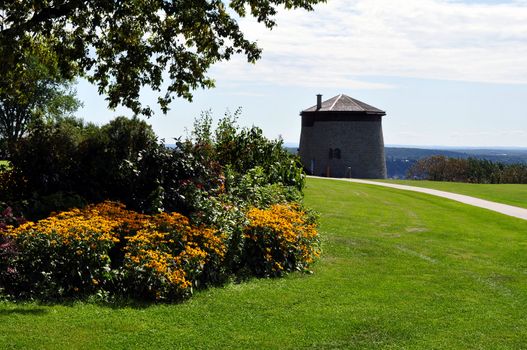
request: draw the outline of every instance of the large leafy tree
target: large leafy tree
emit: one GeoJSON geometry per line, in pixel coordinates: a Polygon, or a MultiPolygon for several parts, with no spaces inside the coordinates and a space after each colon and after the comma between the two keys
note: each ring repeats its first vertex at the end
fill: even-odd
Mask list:
{"type": "Polygon", "coordinates": [[[63,77],[58,66],[58,61],[55,54],[44,41],[34,38],[27,42],[26,48],[14,57],[13,52],[5,47],[0,47],[0,56],[5,61],[12,63],[8,69],[2,65],[0,79],[0,145],[4,150],[15,144],[27,131],[31,124],[39,120],[48,119],[54,119],[66,116],[77,110],[80,103],[75,97],[75,92],[71,87],[72,81],[63,77]]]}
{"type": "MultiPolygon", "coordinates": [[[[141,105],[139,98],[142,87],[147,86],[160,93],[158,101],[165,114],[174,95],[192,100],[192,89],[213,87],[213,81],[205,74],[210,66],[216,62],[229,59],[235,53],[245,54],[249,62],[255,62],[260,56],[261,50],[256,43],[246,39],[237,22],[237,17],[252,16],[269,28],[275,27],[274,18],[280,6],[286,9],[301,8],[311,10],[313,5],[326,0],[89,0],[7,0],[0,3],[0,40],[2,47],[10,49],[14,58],[25,50],[28,36],[41,35],[47,38],[60,59],[59,65],[64,76],[69,77],[78,69],[92,82],[97,84],[100,93],[105,94],[111,109],[121,104],[130,108],[136,113],[152,115],[151,107],[141,105]],[[169,84],[162,84],[166,78],[169,84]]],[[[0,58],[3,66],[8,68],[14,61],[9,58],[0,58]]]]}

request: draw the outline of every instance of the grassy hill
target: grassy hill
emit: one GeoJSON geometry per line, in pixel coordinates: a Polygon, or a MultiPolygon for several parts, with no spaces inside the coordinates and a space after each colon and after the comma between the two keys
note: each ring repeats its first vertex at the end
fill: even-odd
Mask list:
{"type": "Polygon", "coordinates": [[[409,180],[383,180],[386,182],[401,184],[405,185],[429,188],[462,194],[488,200],[502,203],[520,207],[527,208],[527,184],[476,184],[462,183],[431,181],[409,180]]]}
{"type": "Polygon", "coordinates": [[[311,275],[293,274],[285,279],[259,280],[203,291],[189,301],[175,305],[103,305],[95,303],[74,303],[70,305],[52,305],[0,303],[0,348],[89,349],[139,349],[150,348],[173,349],[219,348],[330,349],[346,348],[489,349],[523,348],[527,337],[527,239],[527,222],[432,196],[380,187],[320,179],[309,179],[306,191],[306,203],[321,213],[321,230],[324,240],[324,254],[311,275]]]}

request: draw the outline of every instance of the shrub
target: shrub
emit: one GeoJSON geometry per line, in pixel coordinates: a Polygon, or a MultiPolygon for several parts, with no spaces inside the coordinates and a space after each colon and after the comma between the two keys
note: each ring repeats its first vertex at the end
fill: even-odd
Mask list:
{"type": "Polygon", "coordinates": [[[186,216],[176,213],[162,213],[155,215],[146,215],[127,210],[121,203],[105,202],[100,204],[63,212],[37,222],[28,222],[16,228],[10,228],[0,236],[0,277],[1,293],[17,298],[50,299],[85,296],[96,293],[130,296],[143,299],[174,300],[190,295],[194,288],[222,282],[229,276],[249,273],[256,276],[279,276],[289,271],[306,270],[320,253],[315,218],[296,205],[276,204],[267,209],[252,208],[247,214],[247,221],[241,210],[226,207],[223,229],[201,225],[193,225],[186,216]]]}
{"type": "Polygon", "coordinates": [[[13,266],[13,261],[18,253],[17,249],[12,239],[8,238],[0,229],[0,296],[5,293],[5,287],[13,282],[16,278],[16,271],[13,266]]]}
{"type": "Polygon", "coordinates": [[[159,144],[157,138],[150,125],[143,121],[136,118],[129,119],[124,117],[118,117],[100,128],[99,133],[88,138],[79,148],[79,167],[81,183],[78,192],[92,201],[113,200],[122,202],[132,209],[144,212],[158,212],[162,205],[162,163],[165,147],[159,144]]]}
{"type": "Polygon", "coordinates": [[[79,180],[77,168],[79,168],[77,151],[78,145],[87,135],[87,130],[92,126],[85,125],[82,121],[70,118],[58,122],[48,123],[39,122],[32,127],[27,137],[21,139],[15,146],[10,159],[14,174],[19,180],[23,179],[23,183],[19,183],[18,192],[12,194],[18,197],[13,199],[26,199],[36,194],[45,196],[57,192],[73,192],[79,180]]]}
{"type": "Polygon", "coordinates": [[[163,183],[163,207],[165,211],[176,211],[188,216],[200,211],[201,202],[211,196],[215,197],[224,191],[224,180],[223,169],[219,163],[210,157],[210,145],[206,144],[195,144],[187,140],[188,141],[178,141],[175,148],[166,151],[163,163],[162,175],[163,183]]]}
{"type": "Polygon", "coordinates": [[[110,261],[109,252],[111,248],[118,240],[115,234],[115,228],[120,225],[119,221],[99,214],[96,207],[88,207],[83,210],[76,209],[58,214],[36,222],[28,222],[8,232],[8,236],[16,243],[18,253],[12,261],[12,267],[16,272],[17,278],[6,286],[6,293],[13,296],[46,298],[68,297],[92,293],[101,288],[103,283],[110,279],[110,261]]]}
{"type": "Polygon", "coordinates": [[[22,215],[16,216],[12,208],[4,203],[0,202],[0,232],[6,231],[10,227],[17,227],[21,224],[25,223],[27,221],[22,215]]]}
{"type": "Polygon", "coordinates": [[[437,181],[450,181],[476,183],[490,183],[494,184],[501,183],[527,183],[527,165],[523,164],[507,164],[481,159],[471,158],[465,159],[451,158],[443,156],[432,156],[418,160],[409,170],[407,176],[411,178],[422,179],[437,181]]]}
{"type": "Polygon", "coordinates": [[[245,206],[250,207],[266,208],[274,204],[293,202],[300,202],[302,198],[302,193],[296,187],[290,186],[286,186],[281,183],[271,183],[264,171],[261,167],[257,166],[239,177],[231,173],[228,168],[226,175],[226,182],[227,192],[233,201],[240,200],[245,206]]]}
{"type": "Polygon", "coordinates": [[[236,116],[227,115],[219,124],[215,132],[211,128],[211,116],[206,114],[196,121],[192,137],[184,141],[178,141],[175,148],[171,149],[160,144],[150,126],[137,118],[129,119],[120,117],[101,127],[85,123],[77,119],[65,118],[49,123],[38,123],[16,146],[12,155],[11,168],[0,172],[1,179],[0,194],[12,202],[27,201],[26,213],[33,219],[44,217],[51,211],[65,210],[82,205],[86,202],[99,202],[107,199],[123,202],[131,209],[142,212],[177,211],[188,216],[199,210],[199,203],[194,199],[204,192],[208,196],[216,196],[236,185],[249,173],[259,169],[263,178],[255,187],[262,188],[268,185],[278,184],[274,189],[269,188],[264,196],[268,196],[275,189],[285,193],[294,194],[288,190],[281,191],[280,187],[301,191],[304,181],[302,167],[297,158],[291,155],[283,148],[282,140],[268,140],[259,128],[239,128],[236,124],[236,116]],[[228,170],[233,180],[226,184],[225,179],[228,170]]]}
{"type": "Polygon", "coordinates": [[[175,299],[190,294],[193,287],[197,287],[201,275],[210,265],[219,266],[225,254],[224,237],[215,230],[208,228],[191,226],[187,218],[177,213],[162,213],[153,217],[150,225],[138,231],[136,235],[127,237],[126,251],[124,268],[127,276],[127,286],[137,296],[150,299],[175,299]]]}
{"type": "MultiPolygon", "coordinates": [[[[271,140],[265,137],[261,129],[254,126],[250,128],[240,128],[236,122],[239,110],[233,115],[227,114],[221,119],[215,132],[214,144],[215,154],[219,162],[224,166],[228,166],[236,173],[242,175],[248,171],[257,167],[260,167],[267,178],[268,184],[280,183],[286,186],[291,186],[296,188],[301,191],[305,182],[303,168],[299,160],[296,156],[290,154],[283,146],[283,142],[281,139],[271,140]]],[[[203,117],[203,123],[207,124],[207,117],[203,117]]]]}
{"type": "Polygon", "coordinates": [[[26,222],[25,217],[14,215],[13,209],[4,203],[0,203],[0,296],[4,291],[5,287],[4,286],[13,281],[16,277],[16,271],[13,265],[14,260],[18,254],[17,248],[13,240],[6,235],[6,230],[17,227],[26,222]]]}
{"type": "MultiPolygon", "coordinates": [[[[81,120],[66,118],[51,123],[41,123],[32,128],[28,136],[18,142],[13,152],[11,161],[12,171],[7,174],[0,173],[6,179],[4,189],[0,189],[12,201],[33,199],[33,204],[41,210],[47,209],[47,203],[36,203],[43,198],[57,197],[57,193],[73,198],[77,196],[90,202],[97,202],[108,199],[121,201],[137,211],[156,212],[162,207],[162,169],[165,147],[159,144],[153,131],[147,123],[136,118],[130,119],[119,117],[100,128],[91,124],[86,124],[81,120]]],[[[72,208],[58,205],[53,210],[60,210],[72,208]]],[[[76,200],[77,204],[83,200],[76,200]]]]}
{"type": "Polygon", "coordinates": [[[10,168],[0,171],[6,185],[0,184],[0,195],[8,194],[12,204],[18,204],[34,220],[62,210],[40,221],[26,223],[17,228],[8,228],[1,238],[0,285],[8,286],[2,292],[17,297],[35,297],[41,299],[83,296],[100,292],[106,295],[121,295],[160,300],[171,300],[188,296],[194,288],[221,283],[233,276],[278,276],[289,271],[305,269],[320,254],[314,216],[300,208],[304,175],[299,161],[282,148],[282,140],[268,140],[258,128],[238,128],[234,117],[227,115],[213,132],[210,114],[196,121],[191,137],[184,141],[177,140],[175,149],[160,144],[149,125],[137,119],[117,118],[105,126],[97,127],[72,118],[40,125],[16,146],[10,168]],[[107,199],[125,203],[107,202],[86,206],[107,199]]]}
{"type": "Polygon", "coordinates": [[[310,214],[302,210],[297,205],[277,204],[267,209],[252,208],[247,215],[249,223],[245,230],[245,237],[244,260],[253,273],[258,276],[279,276],[286,272],[298,270],[303,271],[320,255],[320,249],[316,227],[315,218],[310,214]]]}

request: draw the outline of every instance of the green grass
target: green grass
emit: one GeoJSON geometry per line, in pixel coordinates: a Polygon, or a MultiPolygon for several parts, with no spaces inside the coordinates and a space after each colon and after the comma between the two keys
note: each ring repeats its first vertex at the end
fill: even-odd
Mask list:
{"type": "Polygon", "coordinates": [[[467,195],[479,198],[502,203],[520,207],[527,208],[527,184],[476,184],[434,181],[406,180],[381,180],[387,182],[413,186],[429,188],[451,192],[467,195]]]}
{"type": "Polygon", "coordinates": [[[315,266],[313,275],[293,274],[285,279],[261,280],[204,291],[182,304],[127,307],[114,307],[87,303],[47,306],[35,304],[0,303],[0,348],[13,349],[136,349],[263,348],[286,349],[393,348],[408,349],[509,349],[526,347],[527,333],[527,222],[444,199],[418,193],[331,180],[309,179],[306,194],[306,203],[320,211],[324,244],[323,259],[315,266]]]}

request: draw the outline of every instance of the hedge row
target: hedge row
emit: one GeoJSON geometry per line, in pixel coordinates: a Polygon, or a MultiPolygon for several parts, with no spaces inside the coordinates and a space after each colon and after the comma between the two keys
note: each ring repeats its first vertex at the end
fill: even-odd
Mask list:
{"type": "Polygon", "coordinates": [[[464,159],[447,157],[438,155],[421,159],[414,164],[409,170],[407,176],[409,178],[437,181],[445,181],[475,183],[506,184],[527,184],[527,164],[507,164],[481,159],[472,158],[464,159]]]}

